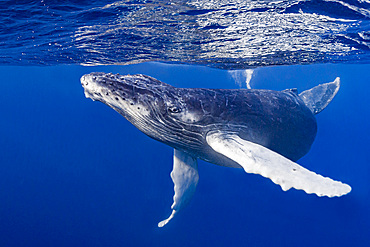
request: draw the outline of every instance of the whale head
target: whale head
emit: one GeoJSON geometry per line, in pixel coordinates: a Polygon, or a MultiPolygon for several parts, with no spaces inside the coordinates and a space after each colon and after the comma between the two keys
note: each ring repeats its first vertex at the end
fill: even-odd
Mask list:
{"type": "Polygon", "coordinates": [[[195,150],[203,143],[194,131],[189,130],[189,123],[177,121],[179,115],[184,114],[182,107],[178,104],[181,100],[181,94],[179,94],[177,88],[145,75],[123,75],[99,72],[95,72],[81,76],[81,83],[84,89],[85,96],[95,101],[99,101],[107,105],[112,108],[123,116],[141,131],[150,137],[178,149],[185,150],[192,146],[195,150]]]}

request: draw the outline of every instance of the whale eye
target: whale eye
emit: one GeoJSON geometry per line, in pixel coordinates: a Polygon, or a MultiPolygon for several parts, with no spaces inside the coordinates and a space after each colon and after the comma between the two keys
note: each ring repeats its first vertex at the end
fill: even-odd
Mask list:
{"type": "Polygon", "coordinates": [[[168,111],[172,113],[180,113],[181,111],[182,110],[178,107],[176,106],[172,106],[168,108],[168,111]]]}

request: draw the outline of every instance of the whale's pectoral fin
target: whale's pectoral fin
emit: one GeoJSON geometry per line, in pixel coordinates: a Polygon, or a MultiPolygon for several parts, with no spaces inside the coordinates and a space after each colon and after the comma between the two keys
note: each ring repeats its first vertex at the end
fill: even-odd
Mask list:
{"type": "Polygon", "coordinates": [[[325,196],[332,197],[345,195],[351,191],[351,187],[348,185],[317,174],[308,170],[283,156],[262,146],[242,139],[237,135],[219,132],[207,135],[207,142],[215,151],[221,153],[241,165],[247,173],[259,174],[270,179],[275,183],[281,186],[284,191],[288,190],[293,187],[298,190],[303,190],[309,194],[313,193],[319,196],[325,196]]]}
{"type": "Polygon", "coordinates": [[[312,112],[313,114],[317,114],[319,113],[330,103],[337,93],[340,87],[340,79],[338,76],[334,81],[329,83],[321,84],[303,92],[299,94],[300,97],[306,105],[312,112]]]}
{"type": "Polygon", "coordinates": [[[197,159],[181,151],[174,149],[174,158],[173,169],[171,173],[171,177],[173,181],[174,185],[174,189],[175,193],[173,199],[173,203],[171,207],[172,211],[171,215],[166,219],[158,223],[158,227],[162,227],[168,223],[172,219],[176,213],[188,204],[194,194],[199,178],[198,172],[197,159]]]}

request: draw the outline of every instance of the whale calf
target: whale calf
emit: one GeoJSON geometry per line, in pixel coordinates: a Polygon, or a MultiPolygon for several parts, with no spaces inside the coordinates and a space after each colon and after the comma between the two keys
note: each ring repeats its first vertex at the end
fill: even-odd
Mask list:
{"type": "Polygon", "coordinates": [[[114,109],[145,134],[174,148],[174,160],[171,175],[174,185],[172,212],[168,218],[160,222],[158,226],[163,227],[189,202],[195,191],[199,179],[197,158],[218,165],[243,169],[248,173],[259,174],[270,179],[285,191],[293,188],[321,196],[333,197],[345,195],[351,191],[351,186],[314,173],[297,164],[296,161],[308,152],[316,136],[317,126],[315,115],[323,110],[331,101],[339,90],[340,84],[339,77],[332,82],[319,85],[299,94],[295,88],[282,91],[247,89],[215,89],[193,88],[177,88],[145,75],[124,75],[96,72],[82,76],[81,81],[86,97],[103,103],[114,109]]]}

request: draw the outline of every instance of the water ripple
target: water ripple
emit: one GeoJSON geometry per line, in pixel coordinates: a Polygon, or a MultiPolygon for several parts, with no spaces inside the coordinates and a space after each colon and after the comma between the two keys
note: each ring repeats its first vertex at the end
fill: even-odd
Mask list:
{"type": "Polygon", "coordinates": [[[169,0],[83,1],[71,0],[60,3],[53,1],[13,1],[0,1],[0,20],[3,26],[0,30],[0,64],[16,65],[95,64],[127,64],[148,61],[156,61],[201,64],[226,69],[243,69],[264,66],[336,62],[369,63],[370,55],[370,1],[366,0],[294,0],[267,1],[237,0],[216,0],[212,1],[198,0],[169,0]]]}

